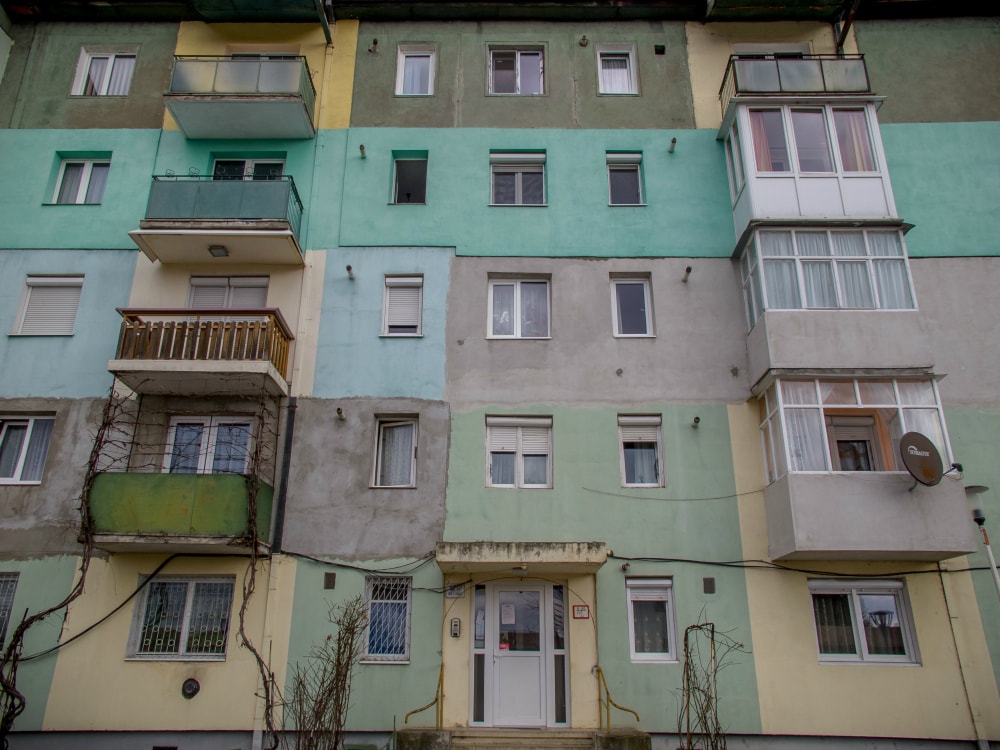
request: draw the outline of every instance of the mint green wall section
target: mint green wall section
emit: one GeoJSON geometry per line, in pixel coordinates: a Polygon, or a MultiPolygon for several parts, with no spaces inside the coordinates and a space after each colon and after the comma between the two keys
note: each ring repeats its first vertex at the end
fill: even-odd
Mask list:
{"type": "Polygon", "coordinates": [[[22,248],[66,248],[137,249],[127,232],[136,228],[145,211],[150,177],[160,131],[156,130],[0,130],[0,226],[4,227],[2,241],[3,247],[22,248]],[[52,205],[62,156],[74,158],[106,158],[110,155],[111,164],[102,203],[98,205],[52,205]]]}
{"type": "Polygon", "coordinates": [[[723,148],[714,131],[494,129],[377,129],[351,129],[347,147],[340,245],[414,245],[455,246],[458,255],[509,256],[629,256],[730,257],[734,241],[723,148]],[[546,152],[547,207],[490,207],[490,150],[546,152]],[[641,151],[646,207],[608,206],[606,151],[641,151]],[[427,205],[392,205],[393,150],[427,150],[427,205]],[[666,152],[673,136],[679,138],[674,154],[666,152]],[[359,146],[364,144],[368,158],[361,159],[359,146]]]}
{"type": "Polygon", "coordinates": [[[879,118],[882,123],[1000,120],[1000,59],[1000,18],[976,18],[898,19],[881,21],[863,20],[854,24],[859,51],[864,53],[873,90],[887,99],[880,109],[879,118]]]}
{"type": "MultiPolygon", "coordinates": [[[[672,577],[675,585],[677,638],[682,638],[685,626],[708,620],[752,651],[744,571],[710,565],[711,561],[741,560],[742,555],[727,415],[724,404],[630,403],[624,413],[662,414],[665,488],[622,488],[619,458],[618,409],[550,406],[497,410],[478,410],[453,413],[445,539],[453,541],[602,541],[619,557],[658,558],[661,562],[633,562],[628,575],[672,577]],[[552,415],[553,422],[553,488],[539,491],[485,488],[485,415],[504,413],[552,415]],[[717,594],[702,594],[702,577],[716,577],[717,594]],[[690,427],[695,415],[702,418],[698,429],[690,427]]],[[[645,731],[673,731],[676,726],[676,703],[672,694],[682,685],[682,664],[631,664],[629,656],[626,598],[621,560],[611,559],[600,571],[597,579],[600,656],[615,700],[639,711],[645,731]]],[[[730,731],[752,733],[761,731],[752,654],[741,654],[720,683],[725,724],[730,731]]]]}
{"type": "MultiPolygon", "coordinates": [[[[976,505],[982,509],[986,517],[985,527],[990,534],[995,556],[1000,553],[1000,469],[998,464],[996,447],[1000,438],[1000,408],[951,408],[945,407],[945,415],[953,453],[963,465],[965,479],[963,484],[988,486],[991,490],[975,496],[976,505]]],[[[1000,685],[1000,599],[989,570],[989,562],[982,543],[981,535],[977,532],[976,537],[978,552],[967,557],[970,567],[979,568],[972,576],[995,676],[1000,685]]]]}
{"type": "MultiPolygon", "coordinates": [[[[413,588],[411,602],[410,658],[408,663],[359,664],[354,673],[347,727],[352,731],[391,731],[394,727],[402,727],[405,714],[433,699],[441,663],[440,651],[442,619],[441,573],[429,558],[381,560],[368,569],[330,564],[326,565],[299,558],[297,564],[288,661],[288,680],[283,688],[285,699],[291,695],[291,679],[297,662],[304,662],[312,647],[336,631],[329,618],[330,607],[365,593],[365,574],[378,575],[380,570],[413,575],[413,588]],[[336,587],[332,591],[324,588],[325,572],[336,572],[336,587]]],[[[422,726],[433,725],[434,713],[432,709],[411,718],[410,725],[422,726]]]]}
{"type": "MultiPolygon", "coordinates": [[[[344,209],[342,198],[345,188],[345,177],[344,162],[346,157],[345,150],[348,143],[348,131],[344,129],[332,130],[319,130],[313,142],[315,150],[311,189],[307,191],[315,198],[307,205],[304,217],[304,241],[304,249],[326,249],[338,246],[341,220],[344,209]]],[[[354,144],[354,155],[358,156],[358,147],[354,144]]],[[[357,187],[353,185],[348,188],[352,191],[357,187]]],[[[296,178],[297,187],[300,181],[296,178]]]]}
{"type": "Polygon", "coordinates": [[[898,213],[903,220],[916,225],[906,236],[907,251],[914,257],[994,256],[1000,255],[1000,214],[997,210],[1000,196],[1000,122],[972,122],[881,125],[881,132],[898,213]]]}
{"type": "MultiPolygon", "coordinates": [[[[0,573],[18,572],[19,577],[4,645],[6,649],[11,634],[27,612],[33,614],[60,602],[70,591],[75,571],[79,564],[79,558],[74,556],[58,556],[29,560],[0,562],[0,573]]],[[[26,696],[26,710],[15,722],[15,731],[39,731],[41,727],[57,658],[57,652],[36,658],[32,657],[54,646],[59,640],[65,612],[60,611],[37,623],[26,634],[16,687],[26,696]]]]}
{"type": "Polygon", "coordinates": [[[441,400],[444,390],[445,368],[445,330],[446,300],[450,277],[451,248],[359,247],[334,249],[328,253],[317,350],[313,395],[322,398],[357,396],[403,396],[441,400]],[[382,337],[384,275],[423,275],[422,337],[382,337]],[[351,265],[355,278],[352,282],[346,272],[346,265],[351,265]]]}
{"type": "Polygon", "coordinates": [[[0,332],[0,381],[6,398],[36,396],[75,398],[106,395],[113,379],[107,370],[107,362],[114,357],[122,318],[115,309],[128,303],[137,251],[117,250],[106,251],[80,250],[20,250],[0,249],[0,332]],[[19,336],[5,335],[13,330],[26,288],[25,279],[28,274],[84,275],[74,332],[72,336],[19,336]]]}

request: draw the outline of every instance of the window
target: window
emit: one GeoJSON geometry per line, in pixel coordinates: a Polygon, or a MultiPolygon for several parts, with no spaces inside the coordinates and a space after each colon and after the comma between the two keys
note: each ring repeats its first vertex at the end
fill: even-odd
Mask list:
{"type": "Polygon", "coordinates": [[[739,127],[734,123],[725,141],[727,160],[727,165],[730,176],[731,196],[735,203],[743,188],[745,180],[741,149],[739,139],[739,127]]]}
{"type": "Polygon", "coordinates": [[[642,159],[642,153],[613,153],[609,152],[606,156],[609,188],[609,205],[643,205],[641,178],[640,170],[642,159]]]}
{"type": "Polygon", "coordinates": [[[551,417],[488,417],[486,419],[488,466],[487,486],[495,487],[547,488],[552,486],[552,421],[551,417]]]}
{"type": "Polygon", "coordinates": [[[53,417],[25,417],[0,415],[0,484],[36,484],[40,483],[55,421],[53,417]]]}
{"type": "Polygon", "coordinates": [[[491,48],[489,67],[489,94],[539,95],[543,94],[543,86],[544,54],[541,47],[515,48],[491,48]]]}
{"type": "Polygon", "coordinates": [[[947,463],[949,454],[945,424],[935,384],[931,379],[782,379],[769,388],[760,400],[761,430],[768,483],[789,472],[874,471],[903,471],[898,445],[901,437],[908,432],[919,432],[932,441],[947,463]]]}
{"type": "Polygon", "coordinates": [[[618,337],[645,337],[652,336],[651,294],[649,280],[645,278],[612,278],[612,300],[614,323],[614,335],[618,337]]]}
{"type": "Polygon", "coordinates": [[[397,61],[397,71],[395,93],[399,95],[410,96],[433,95],[434,89],[436,50],[433,44],[406,44],[398,46],[397,61]]]}
{"type": "Polygon", "coordinates": [[[128,94],[136,60],[137,47],[128,47],[114,52],[106,48],[85,48],[81,50],[72,91],[73,95],[92,96],[124,96],[128,94]]]}
{"type": "Polygon", "coordinates": [[[415,483],[417,420],[413,418],[386,418],[378,420],[378,442],[373,487],[414,487],[415,483]]]}
{"type": "Polygon", "coordinates": [[[394,163],[394,177],[393,204],[426,204],[427,159],[425,155],[423,158],[395,158],[394,163]]]}
{"type": "Polygon", "coordinates": [[[536,153],[520,153],[494,152],[490,154],[491,168],[491,205],[544,205],[546,201],[544,171],[546,156],[544,152],[536,153]]]}
{"type": "Polygon", "coordinates": [[[618,422],[621,441],[621,471],[624,486],[647,487],[658,487],[663,486],[661,442],[661,417],[657,415],[619,415],[618,422]]]}
{"type": "Polygon", "coordinates": [[[159,576],[145,585],[136,607],[127,656],[133,658],[192,660],[224,660],[229,632],[234,586],[233,578],[159,576]]]}
{"type": "Polygon", "coordinates": [[[25,293],[13,333],[17,335],[35,335],[66,336],[73,335],[83,281],[83,276],[50,277],[46,276],[27,276],[25,293]]]}
{"type": "Polygon", "coordinates": [[[252,442],[252,420],[247,417],[227,417],[215,416],[193,417],[175,417],[170,420],[164,470],[169,473],[234,474],[245,474],[252,442]]]}
{"type": "Polygon", "coordinates": [[[489,311],[490,327],[488,338],[549,338],[549,284],[547,280],[526,279],[524,280],[491,280],[489,284],[489,311]]]}
{"type": "Polygon", "coordinates": [[[190,306],[195,309],[242,308],[258,309],[267,307],[268,277],[191,276],[190,281],[190,306]]]}
{"type": "Polygon", "coordinates": [[[626,589],[628,602],[630,653],[632,662],[668,662],[677,660],[671,579],[633,579],[626,579],[626,589]]]}
{"type": "Polygon", "coordinates": [[[634,45],[624,45],[602,44],[597,47],[599,68],[598,72],[599,84],[599,94],[638,94],[636,70],[635,49],[634,45]]]}
{"type": "Polygon", "coordinates": [[[844,173],[870,173],[880,171],[875,155],[868,111],[863,108],[825,106],[821,107],[791,107],[748,110],[756,172],[793,172],[822,174],[840,171],[844,173]]]}
{"type": "Polygon", "coordinates": [[[840,580],[813,580],[809,582],[820,661],[833,662],[893,662],[914,663],[918,661],[914,633],[903,581],[893,580],[844,581],[840,580]]]}
{"type": "Polygon", "coordinates": [[[53,202],[57,204],[81,204],[96,205],[102,202],[110,168],[110,160],[84,159],[66,159],[61,162],[53,202]]]}
{"type": "Polygon", "coordinates": [[[271,159],[217,159],[213,166],[213,180],[280,180],[283,174],[284,161],[271,159]]]}
{"type": "Polygon", "coordinates": [[[421,336],[423,276],[385,276],[382,336],[421,336]]]}
{"type": "Polygon", "coordinates": [[[794,231],[759,230],[740,260],[748,320],[751,328],[765,309],[912,309],[915,305],[906,255],[901,234],[898,230],[794,231]]]}
{"type": "Polygon", "coordinates": [[[409,658],[411,595],[412,579],[408,577],[368,576],[366,580],[366,595],[368,603],[368,622],[365,653],[363,657],[365,661],[388,662],[407,662],[409,658]]]}
{"type": "Polygon", "coordinates": [[[16,590],[19,574],[17,573],[0,573],[0,645],[4,645],[13,607],[14,595],[16,590]]]}

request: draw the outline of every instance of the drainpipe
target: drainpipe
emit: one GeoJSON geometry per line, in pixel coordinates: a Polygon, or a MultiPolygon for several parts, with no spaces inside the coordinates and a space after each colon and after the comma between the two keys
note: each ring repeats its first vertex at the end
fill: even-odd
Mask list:
{"type": "Polygon", "coordinates": [[[324,33],[328,45],[332,43],[332,38],[329,24],[323,5],[323,0],[314,0],[315,7],[319,17],[324,33]]]}
{"type": "Polygon", "coordinates": [[[297,397],[289,397],[287,408],[286,435],[282,453],[282,466],[279,481],[279,486],[275,509],[276,516],[271,548],[272,555],[281,553],[287,488],[297,405],[297,397]]]}

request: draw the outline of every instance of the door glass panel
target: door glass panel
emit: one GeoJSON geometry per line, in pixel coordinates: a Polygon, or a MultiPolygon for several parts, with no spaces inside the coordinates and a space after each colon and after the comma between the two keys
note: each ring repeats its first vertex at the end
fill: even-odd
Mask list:
{"type": "Polygon", "coordinates": [[[498,650],[505,651],[539,652],[541,643],[539,626],[540,620],[540,591],[500,591],[499,599],[498,650]]]}

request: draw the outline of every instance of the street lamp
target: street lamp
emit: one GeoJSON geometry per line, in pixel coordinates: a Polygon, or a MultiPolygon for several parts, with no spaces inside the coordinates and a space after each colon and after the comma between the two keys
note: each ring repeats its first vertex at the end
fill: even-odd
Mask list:
{"type": "Polygon", "coordinates": [[[988,491],[990,488],[982,485],[971,485],[964,488],[968,499],[972,508],[972,519],[979,528],[982,536],[990,567],[999,598],[1000,596],[1000,572],[998,572],[997,565],[990,543],[988,534],[985,528],[985,515],[982,509],[974,500],[975,497],[988,491]]]}

